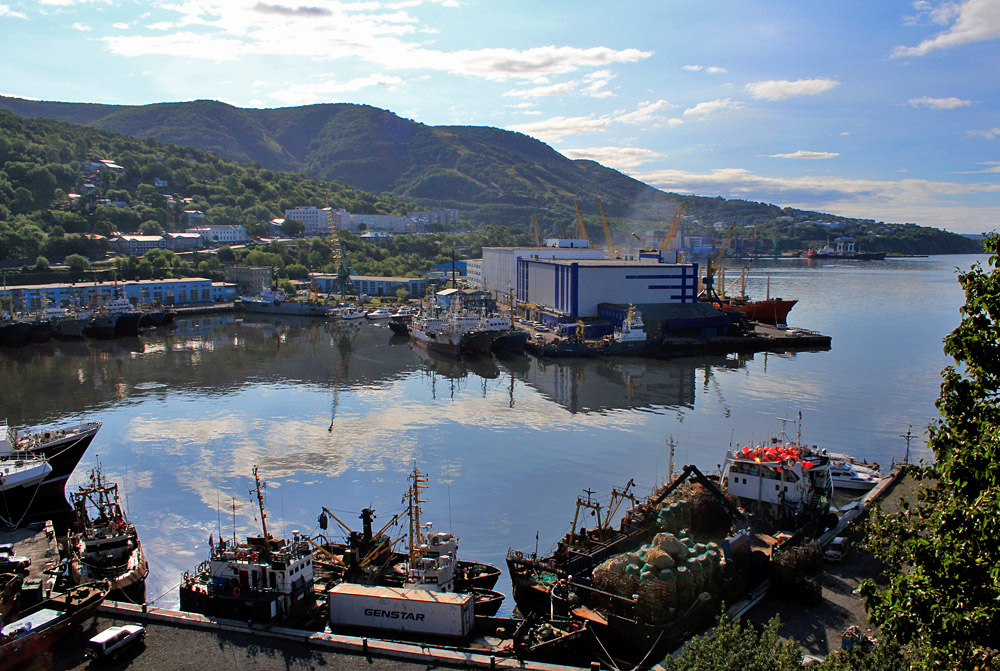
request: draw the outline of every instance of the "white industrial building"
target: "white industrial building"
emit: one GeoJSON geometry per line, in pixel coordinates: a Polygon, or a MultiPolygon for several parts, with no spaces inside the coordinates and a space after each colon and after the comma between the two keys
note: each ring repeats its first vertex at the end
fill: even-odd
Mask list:
{"type": "Polygon", "coordinates": [[[343,209],[307,207],[297,207],[293,209],[285,210],[285,219],[293,219],[300,222],[304,225],[304,237],[318,237],[330,235],[330,229],[347,229],[350,225],[350,213],[343,209]]]}
{"type": "Polygon", "coordinates": [[[198,234],[209,244],[238,244],[248,242],[249,237],[245,228],[241,225],[232,225],[211,224],[198,227],[186,229],[185,233],[194,233],[198,234]]]}
{"type": "Polygon", "coordinates": [[[572,319],[597,316],[599,304],[629,305],[697,303],[698,265],[661,263],[655,257],[641,260],[541,258],[526,256],[517,260],[517,299],[520,304],[531,304],[537,309],[554,315],[572,319]]]}
{"type": "Polygon", "coordinates": [[[522,247],[486,247],[482,249],[483,255],[478,285],[470,281],[470,285],[488,292],[496,298],[506,295],[517,288],[517,277],[518,261],[523,258],[542,259],[605,259],[604,250],[589,248],[587,240],[569,239],[546,239],[544,246],[522,247]]]}

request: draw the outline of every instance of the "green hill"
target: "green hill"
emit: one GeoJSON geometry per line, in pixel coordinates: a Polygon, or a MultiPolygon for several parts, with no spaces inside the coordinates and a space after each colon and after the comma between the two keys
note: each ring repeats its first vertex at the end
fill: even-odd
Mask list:
{"type": "MultiPolygon", "coordinates": [[[[522,134],[494,128],[463,126],[428,126],[370,106],[351,104],[329,104],[273,109],[245,109],[214,101],[125,106],[35,101],[0,96],[0,107],[22,116],[56,119],[173,144],[195,147],[232,160],[346,184],[360,190],[389,194],[423,206],[458,208],[472,225],[509,224],[525,229],[531,216],[538,216],[545,235],[573,230],[576,219],[574,201],[579,203],[592,238],[603,241],[597,198],[602,199],[617,242],[631,244],[630,232],[664,227],[682,201],[687,201],[685,231],[711,234],[713,221],[755,226],[758,234],[786,249],[797,249],[824,242],[831,229],[817,229],[812,238],[802,239],[808,228],[793,230],[778,220],[831,220],[849,227],[852,232],[834,231],[838,236],[864,229],[866,250],[914,253],[914,246],[893,246],[894,230],[871,222],[790,209],[762,203],[666,193],[591,160],[570,160],[543,143],[522,134]]],[[[981,247],[959,236],[933,229],[934,246],[916,245],[916,251],[979,251],[981,247]]]]}

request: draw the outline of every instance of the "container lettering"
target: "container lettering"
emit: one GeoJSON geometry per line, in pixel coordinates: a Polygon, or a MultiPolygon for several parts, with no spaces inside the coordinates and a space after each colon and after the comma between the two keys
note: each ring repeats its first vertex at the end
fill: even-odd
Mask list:
{"type": "Polygon", "coordinates": [[[421,621],[425,620],[425,615],[421,613],[411,613],[396,611],[392,611],[369,608],[365,608],[364,613],[366,616],[387,618],[392,619],[399,619],[421,621]]]}

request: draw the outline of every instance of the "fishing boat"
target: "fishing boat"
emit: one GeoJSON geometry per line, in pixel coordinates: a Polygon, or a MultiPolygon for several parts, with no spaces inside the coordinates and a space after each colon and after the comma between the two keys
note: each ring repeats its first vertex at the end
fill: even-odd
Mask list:
{"type": "Polygon", "coordinates": [[[118,485],[105,479],[99,466],[90,471],[89,482],[71,494],[75,517],[74,529],[69,533],[67,545],[70,556],[70,574],[76,584],[83,584],[100,580],[109,580],[111,590],[126,595],[132,602],[143,602],[144,583],[149,571],[148,565],[134,525],[127,518],[120,501],[118,485]]]}
{"type": "Polygon", "coordinates": [[[52,596],[16,620],[0,628],[0,670],[11,669],[33,660],[37,660],[59,640],[76,627],[83,624],[93,616],[109,592],[108,582],[99,582],[72,588],[52,596]]]}
{"type": "Polygon", "coordinates": [[[134,307],[128,299],[121,295],[116,292],[116,296],[98,306],[84,330],[85,336],[99,338],[136,337],[139,331],[139,323],[142,317],[142,312],[134,307]]]}
{"type": "Polygon", "coordinates": [[[324,304],[314,297],[310,297],[305,300],[296,300],[286,295],[284,291],[278,288],[265,287],[259,295],[241,298],[241,303],[247,312],[258,313],[318,317],[329,317],[333,307],[324,304]]]}
{"type": "Polygon", "coordinates": [[[396,312],[392,314],[388,323],[390,329],[396,335],[404,336],[409,334],[409,326],[413,318],[419,314],[418,310],[407,305],[402,305],[396,312]]]}
{"type": "Polygon", "coordinates": [[[255,465],[253,469],[263,535],[246,537],[245,541],[219,539],[218,544],[209,539],[210,557],[201,563],[193,573],[185,571],[179,589],[181,611],[269,624],[276,624],[309,618],[316,611],[312,552],[306,537],[294,532],[291,540],[275,538],[268,533],[261,482],[255,465]]]}
{"type": "Polygon", "coordinates": [[[323,537],[313,541],[318,581],[325,582],[327,591],[340,582],[447,593],[473,594],[475,615],[496,615],[504,598],[502,593],[492,590],[500,575],[499,569],[487,564],[457,560],[458,540],[452,533],[433,531],[433,524],[421,524],[420,492],[426,488],[426,475],[415,469],[409,477],[411,484],[405,496],[408,502],[407,509],[395,516],[378,531],[373,531],[374,510],[366,508],[359,515],[363,523],[363,532],[354,532],[332,512],[324,507],[319,519],[320,528],[326,530],[331,518],[347,533],[347,543],[334,543],[323,537]],[[392,551],[394,542],[385,532],[405,515],[409,518],[408,553],[392,551]]]}
{"type": "Polygon", "coordinates": [[[21,454],[8,452],[0,455],[0,524],[9,527],[18,527],[27,516],[45,478],[51,474],[52,467],[43,456],[35,454],[21,454]]]}
{"type": "Polygon", "coordinates": [[[53,515],[65,513],[68,508],[64,488],[67,480],[83,456],[101,427],[100,422],[90,422],[56,428],[21,431],[9,427],[5,420],[0,420],[0,455],[8,458],[37,456],[45,459],[52,469],[41,482],[29,513],[29,519],[51,519],[53,515]]]}

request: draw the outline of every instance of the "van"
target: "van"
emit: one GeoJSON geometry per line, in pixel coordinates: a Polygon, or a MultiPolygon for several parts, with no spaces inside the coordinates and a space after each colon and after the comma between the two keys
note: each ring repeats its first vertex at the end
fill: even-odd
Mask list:
{"type": "Polygon", "coordinates": [[[116,660],[124,651],[145,638],[146,632],[143,626],[132,624],[109,627],[89,640],[86,650],[86,656],[95,660],[111,659],[116,660]]]}

